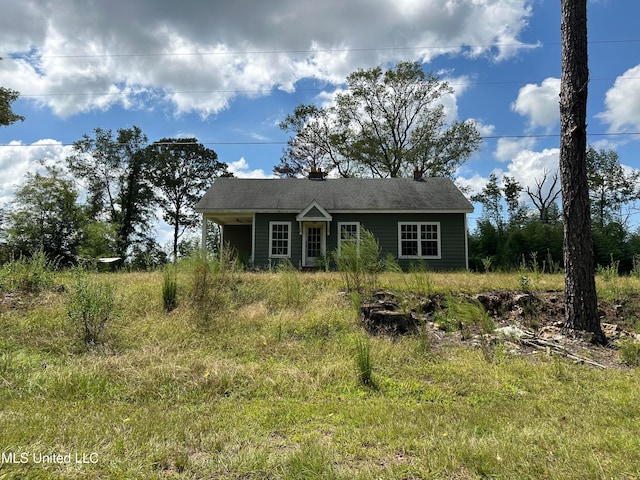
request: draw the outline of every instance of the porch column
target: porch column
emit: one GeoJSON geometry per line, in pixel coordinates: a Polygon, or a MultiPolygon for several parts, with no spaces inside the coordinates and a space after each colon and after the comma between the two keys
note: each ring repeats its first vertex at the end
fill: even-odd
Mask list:
{"type": "Polygon", "coordinates": [[[208,224],[208,220],[204,214],[203,212],[202,224],[201,239],[201,246],[202,250],[206,253],[207,247],[207,238],[208,224]]]}

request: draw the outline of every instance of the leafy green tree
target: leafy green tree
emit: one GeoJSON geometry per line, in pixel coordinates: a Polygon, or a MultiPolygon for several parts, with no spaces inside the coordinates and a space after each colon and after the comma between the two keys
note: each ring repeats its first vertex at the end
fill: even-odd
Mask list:
{"type": "Polygon", "coordinates": [[[126,257],[132,244],[137,241],[144,241],[151,228],[156,202],[147,155],[147,138],[137,126],[127,129],[118,129],[115,139],[111,130],[94,129],[94,139],[85,134],[82,139],[74,143],[75,154],[66,159],[68,170],[76,177],[82,180],[87,189],[88,215],[90,219],[98,221],[106,220],[115,230],[117,256],[126,257]]]}
{"type": "Polygon", "coordinates": [[[321,165],[328,170],[335,170],[342,176],[359,176],[390,177],[409,176],[415,168],[430,176],[452,176],[456,170],[480,146],[481,138],[474,123],[470,121],[447,123],[442,98],[453,93],[453,89],[434,75],[425,73],[418,62],[399,62],[395,68],[384,71],[380,66],[369,70],[358,70],[347,77],[348,90],[336,96],[335,106],[323,109],[301,104],[280,126],[285,130],[297,135],[290,141],[280,164],[274,171],[288,175],[298,175],[304,171],[321,165]]]}
{"type": "Polygon", "coordinates": [[[611,222],[606,224],[603,228],[594,228],[592,233],[593,245],[593,255],[596,266],[608,266],[613,261],[617,262],[620,272],[628,272],[632,269],[633,255],[629,243],[629,235],[624,226],[616,222],[611,222]]]}
{"type": "Polygon", "coordinates": [[[7,126],[18,121],[23,121],[24,117],[16,114],[12,111],[11,104],[19,97],[19,93],[17,91],[1,87],[0,88],[0,125],[7,126]]]}
{"type": "Polygon", "coordinates": [[[78,255],[83,258],[90,259],[95,259],[105,257],[112,257],[116,256],[116,233],[113,225],[104,221],[93,220],[88,222],[83,226],[81,243],[78,248],[78,255]]]}
{"type": "Polygon", "coordinates": [[[64,178],[60,170],[49,166],[45,175],[38,173],[27,173],[24,183],[17,190],[7,220],[7,242],[14,252],[27,255],[41,249],[49,258],[56,258],[65,264],[74,261],[80,239],[83,218],[81,208],[77,203],[78,193],[69,179],[64,178]]]}
{"type": "Polygon", "coordinates": [[[15,114],[12,110],[11,104],[18,99],[19,95],[17,91],[3,87],[0,87],[0,126],[7,126],[16,122],[17,121],[23,121],[25,117],[15,114]]]}
{"type": "Polygon", "coordinates": [[[282,177],[294,177],[303,175],[313,169],[328,172],[335,169],[340,177],[355,176],[354,162],[344,157],[341,151],[341,147],[344,143],[345,132],[340,130],[340,125],[335,120],[335,109],[331,108],[321,109],[314,105],[301,104],[294,108],[294,112],[288,115],[280,125],[281,130],[294,134],[288,141],[279,165],[274,167],[274,173],[282,177]]]}
{"type": "Polygon", "coordinates": [[[492,224],[498,231],[502,231],[504,224],[502,199],[503,199],[501,187],[498,184],[498,179],[496,173],[491,173],[489,179],[482,192],[471,197],[471,200],[482,204],[483,208],[482,218],[492,224]]]}
{"type": "Polygon", "coordinates": [[[640,193],[638,189],[638,183],[640,179],[640,171],[636,170],[628,172],[620,164],[618,154],[612,150],[597,150],[590,146],[587,150],[587,172],[591,210],[593,224],[602,230],[608,222],[616,222],[624,225],[628,222],[623,213],[624,206],[640,198],[640,193]]]}
{"type": "Polygon", "coordinates": [[[147,157],[150,163],[152,175],[152,182],[158,193],[159,205],[163,213],[164,220],[173,227],[173,258],[177,260],[179,240],[186,229],[196,226],[200,221],[199,217],[193,209],[196,203],[211,185],[216,177],[232,175],[227,171],[227,165],[218,161],[216,152],[205,147],[194,138],[186,138],[176,139],[164,138],[147,147],[147,157]]]}
{"type": "Polygon", "coordinates": [[[158,268],[167,263],[167,254],[155,240],[149,238],[144,241],[135,243],[132,248],[130,264],[132,268],[139,270],[153,270],[158,268]]]}
{"type": "Polygon", "coordinates": [[[506,175],[502,178],[504,183],[502,189],[507,207],[508,225],[519,225],[523,223],[525,219],[527,211],[526,207],[520,202],[520,195],[523,190],[523,188],[519,182],[513,177],[506,175]]]}
{"type": "Polygon", "coordinates": [[[481,218],[477,223],[476,227],[469,239],[469,262],[471,270],[482,271],[486,270],[482,262],[490,260],[492,267],[503,267],[501,246],[503,245],[503,241],[502,236],[491,222],[485,218],[481,218]]]}

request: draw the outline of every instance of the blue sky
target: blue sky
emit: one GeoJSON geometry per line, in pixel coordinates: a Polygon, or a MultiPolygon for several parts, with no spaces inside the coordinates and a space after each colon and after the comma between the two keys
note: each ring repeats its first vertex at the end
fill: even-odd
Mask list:
{"type": "MultiPolygon", "coordinates": [[[[70,153],[69,144],[98,128],[128,128],[137,124],[152,142],[163,137],[193,136],[217,152],[238,176],[267,177],[278,162],[287,136],[277,125],[299,103],[324,103],[343,83],[346,75],[355,70],[407,60],[422,62],[424,70],[435,72],[454,87],[456,93],[444,101],[449,120],[475,119],[485,139],[481,148],[457,173],[458,182],[478,192],[492,173],[513,175],[525,186],[533,186],[545,171],[555,172],[558,160],[558,102],[560,67],[560,10],[558,0],[298,0],[247,1],[161,0],[118,0],[87,2],[83,0],[4,0],[0,28],[0,84],[22,93],[13,110],[27,119],[0,130],[0,206],[7,203],[26,172],[35,170],[38,159],[60,160],[70,153]]],[[[640,5],[637,0],[589,0],[590,75],[588,117],[589,142],[596,147],[617,150],[623,166],[640,169],[640,38],[637,27],[640,5]]]]}

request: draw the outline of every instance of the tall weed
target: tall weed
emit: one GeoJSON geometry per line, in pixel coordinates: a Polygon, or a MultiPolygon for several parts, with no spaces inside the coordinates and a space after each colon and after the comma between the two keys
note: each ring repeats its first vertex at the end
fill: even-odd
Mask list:
{"type": "Polygon", "coordinates": [[[426,297],[433,292],[433,281],[427,265],[424,261],[410,264],[409,275],[405,277],[405,282],[408,288],[414,293],[420,297],[426,297]]]}
{"type": "Polygon", "coordinates": [[[3,265],[0,271],[0,292],[20,291],[37,294],[44,290],[52,288],[54,283],[54,271],[57,267],[56,263],[49,260],[42,250],[38,250],[30,256],[21,256],[3,265]]]}
{"type": "Polygon", "coordinates": [[[163,288],[162,292],[163,296],[163,303],[165,311],[169,312],[176,308],[177,304],[177,277],[176,272],[174,267],[169,267],[165,269],[163,280],[163,288]]]}
{"type": "Polygon", "coordinates": [[[382,263],[380,259],[381,249],[377,240],[373,234],[362,227],[360,233],[360,238],[358,242],[344,242],[339,250],[334,251],[332,255],[339,271],[345,283],[347,291],[357,291],[364,294],[369,294],[376,288],[378,276],[382,268],[382,263]]]}
{"type": "Polygon", "coordinates": [[[201,326],[210,326],[212,315],[218,312],[224,307],[229,307],[231,300],[230,292],[235,280],[235,263],[233,259],[233,251],[223,247],[215,256],[211,256],[201,249],[196,249],[189,258],[192,280],[191,301],[197,322],[201,326]]]}
{"type": "Polygon", "coordinates": [[[459,298],[449,294],[446,301],[447,307],[446,311],[436,312],[435,321],[442,328],[446,331],[450,331],[461,330],[464,339],[470,337],[472,326],[482,334],[489,334],[495,332],[495,324],[480,302],[463,297],[459,298]]]}
{"type": "Polygon", "coordinates": [[[607,282],[611,281],[618,278],[619,274],[619,260],[614,260],[611,254],[611,260],[609,265],[607,266],[598,265],[597,269],[597,273],[607,282]]]}
{"type": "Polygon", "coordinates": [[[75,281],[67,300],[67,313],[69,318],[79,335],[80,340],[87,345],[96,345],[104,342],[109,324],[118,316],[119,305],[116,300],[115,289],[112,285],[91,279],[86,272],[79,270],[76,274],[75,281]]]}
{"type": "Polygon", "coordinates": [[[301,278],[301,274],[289,261],[279,262],[276,268],[278,275],[278,302],[279,306],[297,307],[301,305],[305,299],[304,286],[301,278]]]}
{"type": "Polygon", "coordinates": [[[371,344],[368,337],[358,337],[355,342],[355,360],[359,382],[364,386],[371,387],[375,387],[373,376],[373,364],[371,358],[371,344]]]}
{"type": "Polygon", "coordinates": [[[620,357],[623,363],[633,367],[637,367],[640,366],[640,343],[635,342],[632,340],[624,340],[619,343],[620,353],[620,357]]]}

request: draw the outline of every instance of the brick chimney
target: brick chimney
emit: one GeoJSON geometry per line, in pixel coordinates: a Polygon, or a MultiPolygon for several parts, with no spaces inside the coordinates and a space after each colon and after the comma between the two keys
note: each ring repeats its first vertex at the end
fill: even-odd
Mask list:
{"type": "Polygon", "coordinates": [[[423,171],[417,167],[415,167],[413,173],[413,179],[417,181],[420,180],[422,180],[423,175],[423,171]]]}
{"type": "Polygon", "coordinates": [[[321,168],[317,168],[313,166],[310,171],[308,177],[311,180],[323,180],[324,178],[324,173],[323,173],[321,168]]]}

